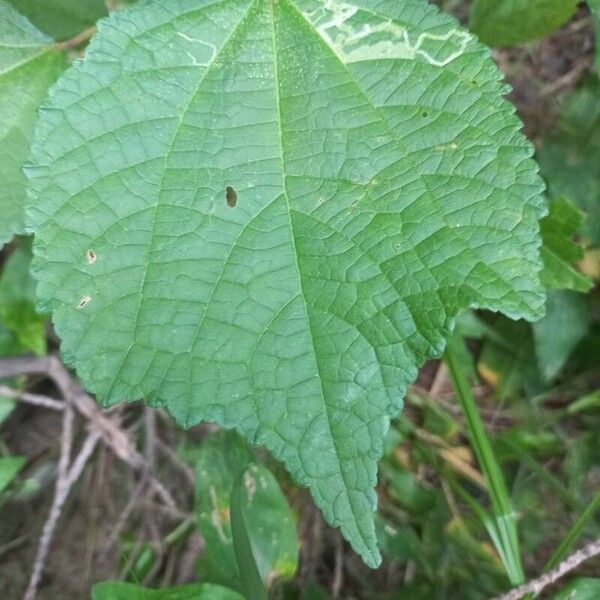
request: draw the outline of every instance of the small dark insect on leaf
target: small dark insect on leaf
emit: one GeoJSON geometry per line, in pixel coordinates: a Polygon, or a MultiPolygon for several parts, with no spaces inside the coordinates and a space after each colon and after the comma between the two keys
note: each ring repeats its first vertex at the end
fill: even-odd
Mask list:
{"type": "Polygon", "coordinates": [[[226,198],[228,206],[232,208],[236,206],[238,197],[236,192],[231,186],[227,186],[226,189],[226,198]]]}

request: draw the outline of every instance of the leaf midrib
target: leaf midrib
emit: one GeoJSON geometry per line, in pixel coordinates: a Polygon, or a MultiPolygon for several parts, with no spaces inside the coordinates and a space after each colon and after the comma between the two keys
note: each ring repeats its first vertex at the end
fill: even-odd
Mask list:
{"type": "MultiPolygon", "coordinates": [[[[321,398],[323,405],[330,437],[336,457],[338,473],[344,484],[343,492],[352,511],[355,522],[355,529],[364,544],[364,552],[368,553],[376,561],[378,556],[372,552],[372,541],[367,538],[359,525],[355,505],[349,493],[350,488],[343,468],[337,439],[333,432],[332,419],[324,388],[317,348],[314,339],[314,334],[299,263],[294,230],[291,218],[291,209],[287,187],[287,178],[285,154],[283,140],[283,132],[281,126],[283,115],[280,102],[281,90],[279,78],[279,57],[277,41],[276,23],[273,0],[269,0],[269,4],[272,28],[272,36],[275,85],[275,98],[277,114],[277,125],[281,164],[282,184],[283,196],[286,204],[289,230],[295,267],[300,288],[300,293],[303,303],[313,355],[317,372],[317,377],[321,392],[321,398]]],[[[344,522],[335,524],[344,527],[344,522]]],[[[338,520],[337,515],[333,516],[338,520]]]]}

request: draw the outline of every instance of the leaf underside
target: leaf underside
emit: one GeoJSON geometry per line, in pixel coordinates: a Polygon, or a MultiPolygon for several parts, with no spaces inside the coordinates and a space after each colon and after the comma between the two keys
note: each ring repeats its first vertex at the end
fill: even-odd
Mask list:
{"type": "Polygon", "coordinates": [[[542,185],[513,108],[501,98],[507,90],[485,49],[455,23],[422,0],[355,0],[352,4],[329,0],[174,0],[168,3],[147,2],[102,21],[85,60],[75,65],[58,83],[41,115],[29,176],[32,184],[28,227],[36,234],[34,266],[42,308],[51,310],[66,360],[74,365],[86,386],[106,404],[143,397],[152,404],[166,407],[184,427],[206,420],[239,430],[252,443],[265,445],[312,494],[330,524],[338,527],[371,567],[380,563],[373,526],[377,464],[390,417],[399,413],[405,391],[425,359],[441,354],[459,309],[474,305],[533,320],[543,313],[537,220],[543,215],[542,185]]]}

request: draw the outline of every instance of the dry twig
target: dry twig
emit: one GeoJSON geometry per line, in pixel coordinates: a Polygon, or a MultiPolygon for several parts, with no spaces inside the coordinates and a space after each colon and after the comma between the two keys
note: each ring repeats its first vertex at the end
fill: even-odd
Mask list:
{"type": "Polygon", "coordinates": [[[332,597],[335,599],[339,598],[343,586],[344,578],[344,549],[341,535],[337,534],[335,537],[334,570],[331,588],[332,597]]]}
{"type": "Polygon", "coordinates": [[[101,438],[117,456],[142,476],[142,480],[148,484],[169,509],[176,510],[176,504],[169,492],[153,473],[152,464],[154,460],[154,430],[153,416],[147,419],[147,432],[150,438],[150,449],[147,460],[138,452],[127,434],[119,425],[115,417],[111,418],[102,412],[93,400],[73,378],[57,357],[49,356],[41,358],[29,357],[10,358],[0,360],[0,379],[27,374],[45,375],[52,380],[60,392],[65,402],[46,397],[13,390],[0,385],[0,393],[37,405],[63,411],[63,422],[61,438],[61,448],[55,492],[49,514],[42,530],[32,574],[23,600],[35,599],[56,526],[71,489],[79,478],[98,442],[101,438]],[[89,421],[91,431],[71,463],[73,437],[74,409],[89,421]]]}
{"type": "Polygon", "coordinates": [[[503,595],[497,597],[492,600],[518,600],[528,594],[532,593],[537,595],[544,589],[575,569],[583,562],[595,556],[600,555],[600,539],[597,539],[584,547],[567,558],[554,569],[538,578],[516,588],[503,595]]]}
{"type": "Polygon", "coordinates": [[[108,417],[100,410],[95,402],[71,376],[67,370],[56,356],[49,356],[41,358],[27,357],[10,358],[0,360],[0,379],[27,374],[36,374],[45,375],[52,379],[65,399],[71,402],[75,409],[91,422],[92,427],[99,430],[103,440],[113,451],[118,457],[136,471],[143,475],[147,473],[149,483],[164,503],[171,508],[175,508],[176,503],[166,488],[153,473],[149,464],[137,450],[127,434],[116,422],[108,417]]]}
{"type": "Polygon", "coordinates": [[[30,404],[58,411],[64,411],[64,402],[45,396],[26,392],[20,392],[9,387],[8,386],[0,385],[0,395],[9,398],[21,401],[30,404]]]}
{"type": "Polygon", "coordinates": [[[48,517],[44,525],[39,542],[33,569],[23,600],[34,600],[46,560],[55,528],[70,489],[69,480],[69,469],[73,435],[73,428],[74,414],[71,404],[66,401],[63,419],[61,438],[61,449],[58,467],[58,475],[55,488],[55,493],[48,517]]]}
{"type": "Polygon", "coordinates": [[[166,443],[157,436],[156,443],[156,447],[163,455],[166,458],[180,471],[185,478],[187,482],[191,487],[193,489],[195,485],[195,475],[193,469],[180,459],[175,451],[166,443]]]}
{"type": "Polygon", "coordinates": [[[586,71],[592,66],[593,60],[591,56],[589,57],[583,57],[571,70],[552,82],[543,87],[540,91],[540,96],[548,96],[554,94],[563,88],[573,86],[574,84],[582,75],[586,71]]]}
{"type": "Polygon", "coordinates": [[[125,529],[125,527],[129,518],[137,506],[147,486],[147,481],[141,480],[136,486],[127,504],[121,513],[117,522],[112,529],[111,533],[102,550],[103,557],[106,557],[112,549],[125,529]]]}
{"type": "Polygon", "coordinates": [[[70,39],[56,44],[56,48],[63,50],[73,50],[85,44],[94,36],[97,31],[96,26],[91,26],[70,39]]]}

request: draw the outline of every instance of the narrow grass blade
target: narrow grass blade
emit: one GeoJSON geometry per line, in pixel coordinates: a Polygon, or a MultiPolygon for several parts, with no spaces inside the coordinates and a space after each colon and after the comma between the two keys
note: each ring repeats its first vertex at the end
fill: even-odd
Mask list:
{"type": "Polygon", "coordinates": [[[581,534],[584,528],[588,522],[600,508],[600,491],[592,500],[579,517],[561,543],[550,558],[544,568],[545,572],[549,571],[556,567],[568,554],[570,550],[581,534]]]}
{"type": "Polygon", "coordinates": [[[230,505],[231,528],[234,550],[244,591],[244,595],[247,600],[269,600],[256,564],[248,535],[243,507],[244,490],[243,483],[244,471],[237,478],[232,489],[230,505]]]}
{"type": "Polygon", "coordinates": [[[466,420],[469,436],[480,467],[485,477],[491,502],[495,525],[495,534],[491,536],[502,559],[511,584],[518,585],[525,580],[522,564],[513,510],[504,480],[482,422],[470,387],[465,374],[465,369],[459,357],[464,356],[464,346],[461,338],[455,335],[448,342],[445,358],[457,397],[459,401],[466,420]]]}
{"type": "Polygon", "coordinates": [[[573,510],[579,511],[583,509],[583,505],[557,477],[551,473],[551,471],[542,465],[532,456],[525,450],[517,445],[507,440],[502,440],[502,445],[509,451],[534,474],[541,480],[551,487],[558,497],[573,510]]]}
{"type": "Polygon", "coordinates": [[[453,487],[481,521],[489,535],[502,563],[506,570],[506,565],[510,563],[510,558],[506,553],[496,522],[463,487],[453,482],[453,487]]]}

